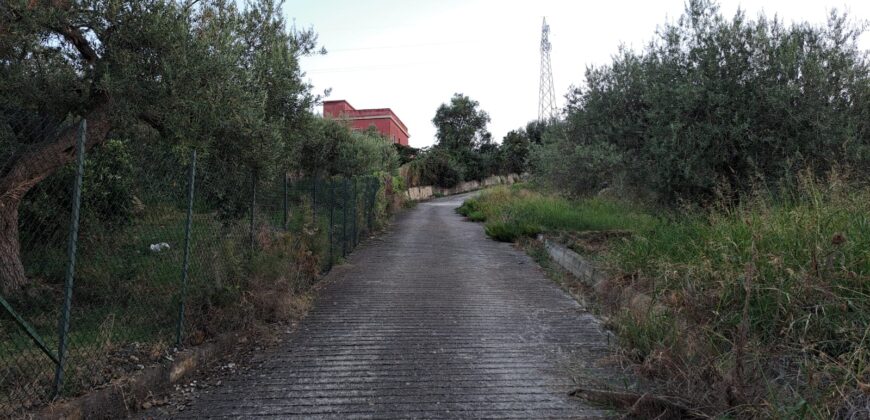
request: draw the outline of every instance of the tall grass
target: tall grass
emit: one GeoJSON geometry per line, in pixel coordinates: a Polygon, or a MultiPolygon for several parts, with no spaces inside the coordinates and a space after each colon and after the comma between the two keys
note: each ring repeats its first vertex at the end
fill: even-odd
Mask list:
{"type": "Polygon", "coordinates": [[[698,328],[700,342],[685,346],[690,337],[682,331],[654,329],[655,319],[636,319],[624,312],[615,326],[633,341],[662,343],[638,354],[638,362],[647,363],[665,358],[682,369],[676,384],[711,406],[713,412],[727,412],[742,416],[827,418],[845,414],[868,401],[857,388],[870,381],[870,234],[870,189],[850,186],[834,179],[821,182],[808,176],[793,193],[785,196],[760,195],[735,207],[721,208],[702,214],[691,214],[615,245],[609,256],[610,263],[632,277],[634,286],[644,289],[698,328]],[[649,328],[623,328],[619,323],[638,323],[649,328]]]}
{"type": "Polygon", "coordinates": [[[474,221],[484,221],[487,234],[497,240],[510,242],[524,236],[532,236],[543,232],[565,230],[574,231],[597,230],[634,230],[645,231],[653,228],[658,223],[655,217],[632,210],[624,203],[598,198],[590,198],[579,201],[572,201],[561,197],[541,194],[521,186],[508,187],[500,186],[483,192],[475,198],[466,201],[457,211],[474,221]]]}
{"type": "Polygon", "coordinates": [[[613,240],[598,259],[612,272],[603,290],[617,292],[628,286],[646,293],[666,311],[647,312],[608,303],[610,296],[599,296],[626,353],[641,373],[658,380],[659,392],[683,399],[689,404],[715,416],[746,418],[865,418],[870,415],[870,288],[870,188],[833,178],[824,180],[806,177],[787,194],[758,193],[737,205],[724,205],[704,210],[686,210],[666,219],[653,216],[626,203],[594,198],[571,201],[518,187],[493,189],[466,203],[459,211],[472,219],[485,221],[487,233],[502,241],[551,230],[631,230],[633,235],[613,240]]]}

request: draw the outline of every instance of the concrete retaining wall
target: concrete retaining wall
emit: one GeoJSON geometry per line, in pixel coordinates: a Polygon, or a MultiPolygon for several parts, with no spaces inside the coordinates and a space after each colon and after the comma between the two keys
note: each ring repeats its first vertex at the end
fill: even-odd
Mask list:
{"type": "Polygon", "coordinates": [[[551,259],[589,286],[594,288],[605,278],[604,274],[580,255],[566,247],[541,235],[538,239],[541,240],[551,259]]]}
{"type": "Polygon", "coordinates": [[[647,295],[636,290],[629,286],[622,286],[615,290],[607,281],[606,273],[574,251],[555,241],[548,239],[540,234],[537,239],[542,242],[550,258],[565,270],[569,272],[594,290],[596,294],[609,300],[619,306],[628,309],[638,315],[651,313],[662,314],[666,313],[666,308],[652,299],[647,295]]]}
{"type": "Polygon", "coordinates": [[[423,201],[438,196],[445,196],[459,194],[484,188],[497,185],[509,185],[518,181],[521,177],[515,173],[503,176],[492,176],[481,181],[470,181],[461,183],[451,188],[442,188],[434,186],[422,186],[409,188],[406,192],[406,198],[411,201],[423,201]]]}

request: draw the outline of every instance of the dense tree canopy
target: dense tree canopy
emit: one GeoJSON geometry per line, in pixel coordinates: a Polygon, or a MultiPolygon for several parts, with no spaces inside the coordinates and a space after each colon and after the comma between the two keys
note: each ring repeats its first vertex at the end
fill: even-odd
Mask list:
{"type": "Polygon", "coordinates": [[[656,37],[642,52],[622,49],[609,65],[588,69],[585,85],[570,92],[564,131],[550,136],[550,145],[539,151],[541,168],[555,184],[569,182],[570,172],[595,175],[574,186],[579,190],[600,188],[609,179],[621,179],[630,185],[657,192],[663,198],[705,199],[719,189],[737,194],[761,183],[772,185],[782,182],[803,167],[820,174],[839,164],[865,168],[870,154],[870,74],[866,55],[856,44],[864,27],[852,24],[844,15],[832,12],[825,26],[800,23],[789,26],[762,15],[753,20],[740,11],[731,19],[723,17],[714,1],[692,0],[678,22],[662,26],[656,37]]]}
{"type": "Polygon", "coordinates": [[[479,103],[462,94],[458,93],[451,98],[450,103],[440,105],[432,121],[436,128],[436,145],[430,150],[424,152],[420,157],[420,161],[415,165],[423,181],[430,184],[450,187],[465,180],[479,180],[497,172],[500,167],[500,157],[498,145],[492,142],[492,137],[487,128],[490,119],[488,114],[479,107],[479,103]]]}
{"type": "Polygon", "coordinates": [[[393,145],[375,130],[351,131],[343,122],[327,119],[313,119],[305,132],[306,136],[293,143],[293,155],[299,169],[304,173],[320,176],[344,175],[349,176],[370,172],[394,172],[398,165],[398,153],[393,145]]]}

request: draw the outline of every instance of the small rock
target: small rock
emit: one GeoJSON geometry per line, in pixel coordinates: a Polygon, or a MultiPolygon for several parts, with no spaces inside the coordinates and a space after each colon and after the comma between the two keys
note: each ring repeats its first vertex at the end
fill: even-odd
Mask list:
{"type": "Polygon", "coordinates": [[[146,410],[152,407],[152,404],[153,403],[145,401],[147,402],[142,403],[141,406],[142,409],[146,409],[146,410]]]}
{"type": "Polygon", "coordinates": [[[141,364],[137,364],[136,367],[137,370],[142,370],[146,367],[145,366],[141,364]]]}
{"type": "Polygon", "coordinates": [[[132,354],[129,358],[130,362],[134,363],[138,363],[139,362],[139,358],[137,356],[133,355],[132,354]]]}

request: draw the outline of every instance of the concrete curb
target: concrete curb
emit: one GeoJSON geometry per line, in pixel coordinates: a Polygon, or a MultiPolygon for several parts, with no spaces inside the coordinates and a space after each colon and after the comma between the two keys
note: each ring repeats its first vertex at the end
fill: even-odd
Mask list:
{"type": "Polygon", "coordinates": [[[549,239],[543,235],[538,235],[538,240],[542,243],[550,258],[561,267],[576,277],[594,290],[596,294],[613,299],[618,306],[627,308],[636,314],[648,313],[651,311],[656,314],[664,314],[667,310],[664,306],[656,302],[649,296],[629,286],[623,287],[619,290],[613,290],[611,285],[606,281],[608,277],[605,271],[599,268],[579,254],[559,243],[549,239]]]}
{"type": "Polygon", "coordinates": [[[563,268],[585,283],[587,286],[595,288],[600,282],[606,278],[603,273],[599,270],[591,263],[575,252],[564,246],[554,241],[548,239],[543,235],[538,235],[538,240],[543,243],[544,247],[551,259],[563,268]]]}
{"type": "Polygon", "coordinates": [[[55,403],[34,414],[34,418],[47,418],[73,420],[82,419],[103,419],[126,418],[136,411],[140,404],[150,398],[171,393],[175,385],[198,369],[230,354],[238,343],[241,336],[235,334],[225,334],[212,341],[196,347],[184,350],[176,354],[172,362],[162,365],[149,367],[129,377],[116,380],[104,387],[94,390],[83,396],[55,403]]]}

